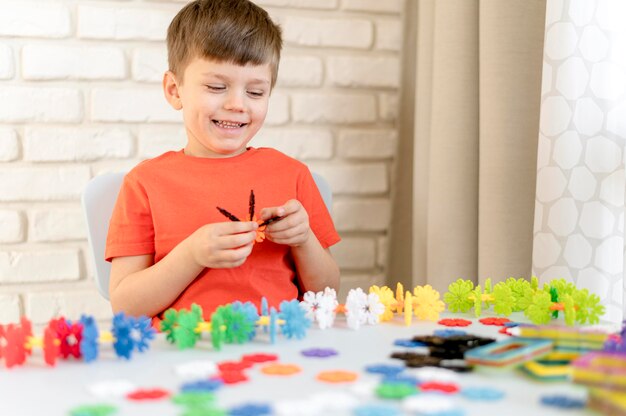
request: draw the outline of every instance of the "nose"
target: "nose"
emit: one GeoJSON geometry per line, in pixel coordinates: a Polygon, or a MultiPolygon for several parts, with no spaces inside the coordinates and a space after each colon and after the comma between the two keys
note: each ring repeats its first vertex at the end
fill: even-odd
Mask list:
{"type": "Polygon", "coordinates": [[[240,112],[244,111],[244,98],[243,94],[239,92],[234,90],[230,90],[227,95],[226,99],[224,103],[224,108],[229,111],[240,112]]]}

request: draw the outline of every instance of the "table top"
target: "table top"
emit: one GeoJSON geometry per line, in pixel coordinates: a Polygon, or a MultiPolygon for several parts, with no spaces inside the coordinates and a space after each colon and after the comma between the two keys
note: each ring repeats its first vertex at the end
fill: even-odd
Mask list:
{"type": "MultiPolygon", "coordinates": [[[[224,386],[216,391],[217,406],[226,410],[251,402],[273,404],[297,401],[303,403],[317,395],[330,392],[357,399],[359,404],[382,403],[396,407],[400,414],[412,414],[404,411],[400,400],[378,399],[374,393],[368,394],[380,381],[380,375],[365,372],[365,366],[376,364],[403,364],[398,360],[390,358],[391,352],[415,350],[394,345],[395,339],[408,339],[416,335],[428,335],[445,327],[436,323],[420,321],[406,327],[398,316],[394,321],[352,330],[339,317],[333,328],[322,330],[313,325],[302,340],[289,340],[278,334],[275,345],[269,342],[267,335],[261,332],[253,341],[240,345],[226,344],[220,352],[213,349],[206,333],[194,349],[179,350],[159,336],[145,353],[135,353],[130,361],[115,357],[111,345],[103,345],[97,362],[88,363],[78,360],[59,361],[54,368],[44,364],[41,350],[37,349],[23,366],[0,370],[0,415],[67,415],[71,410],[83,405],[108,404],[118,408],[116,415],[181,415],[182,408],[168,399],[145,402],[130,401],[124,398],[99,398],[92,395],[88,386],[111,380],[125,380],[140,388],[163,388],[175,395],[186,380],[176,374],[175,368],[185,363],[201,361],[239,361],[244,354],[269,353],[278,355],[280,363],[298,365],[302,371],[291,376],[270,376],[259,371],[263,363],[244,370],[250,381],[224,386]],[[316,380],[317,373],[326,370],[345,370],[358,373],[358,379],[351,383],[330,384],[316,380]],[[324,358],[311,358],[303,356],[301,351],[311,348],[331,348],[339,352],[335,356],[324,358]]],[[[545,395],[566,395],[570,397],[586,398],[586,390],[580,386],[565,382],[542,382],[534,380],[515,370],[490,370],[456,375],[461,388],[472,386],[495,388],[504,392],[504,399],[497,401],[472,401],[459,394],[445,396],[466,416],[503,415],[563,415],[565,411],[541,405],[540,398],[545,395]]],[[[498,327],[486,326],[473,319],[473,325],[461,329],[471,334],[503,339],[507,336],[498,333],[498,327]]],[[[325,409],[320,415],[351,415],[353,410],[325,409]]],[[[572,410],[567,415],[595,414],[588,410],[572,410]]],[[[471,319],[468,315],[455,314],[449,317],[471,319]]],[[[405,374],[413,374],[417,369],[406,368],[405,374]]]]}

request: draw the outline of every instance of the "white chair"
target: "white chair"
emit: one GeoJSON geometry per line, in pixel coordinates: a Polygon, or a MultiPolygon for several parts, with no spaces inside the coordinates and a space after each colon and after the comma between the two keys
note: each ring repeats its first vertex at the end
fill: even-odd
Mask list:
{"type": "MultiPolygon", "coordinates": [[[[105,248],[110,218],[124,177],[126,172],[108,173],[94,177],[87,185],[82,195],[82,204],[87,226],[88,242],[94,266],[96,284],[99,292],[104,298],[109,299],[109,279],[111,264],[105,260],[105,248]]],[[[332,191],[327,181],[320,175],[313,172],[312,174],[329,212],[332,205],[332,191]]]]}

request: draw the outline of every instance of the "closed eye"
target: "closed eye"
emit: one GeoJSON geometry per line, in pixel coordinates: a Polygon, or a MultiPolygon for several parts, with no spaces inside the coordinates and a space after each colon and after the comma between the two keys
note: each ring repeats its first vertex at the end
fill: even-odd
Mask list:
{"type": "Polygon", "coordinates": [[[265,94],[265,92],[264,91],[260,91],[250,90],[246,92],[251,96],[256,98],[260,98],[264,96],[265,94]]]}
{"type": "Polygon", "coordinates": [[[206,85],[206,88],[211,91],[217,92],[221,92],[225,90],[226,88],[227,87],[216,85],[206,85]]]}

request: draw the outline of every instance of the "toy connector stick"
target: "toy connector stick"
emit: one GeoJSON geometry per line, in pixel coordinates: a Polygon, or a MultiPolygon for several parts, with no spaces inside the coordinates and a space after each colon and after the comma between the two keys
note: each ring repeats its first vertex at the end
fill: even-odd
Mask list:
{"type": "Polygon", "coordinates": [[[252,221],[254,217],[255,207],[255,198],[253,190],[250,191],[249,204],[249,220],[252,221]]]}
{"type": "Polygon", "coordinates": [[[232,221],[241,221],[238,218],[226,210],[222,208],[218,207],[216,207],[220,213],[232,221]]]}
{"type": "Polygon", "coordinates": [[[260,224],[259,225],[260,227],[265,226],[266,226],[272,223],[280,220],[284,218],[285,217],[279,216],[275,217],[273,217],[266,220],[260,224]]]}

